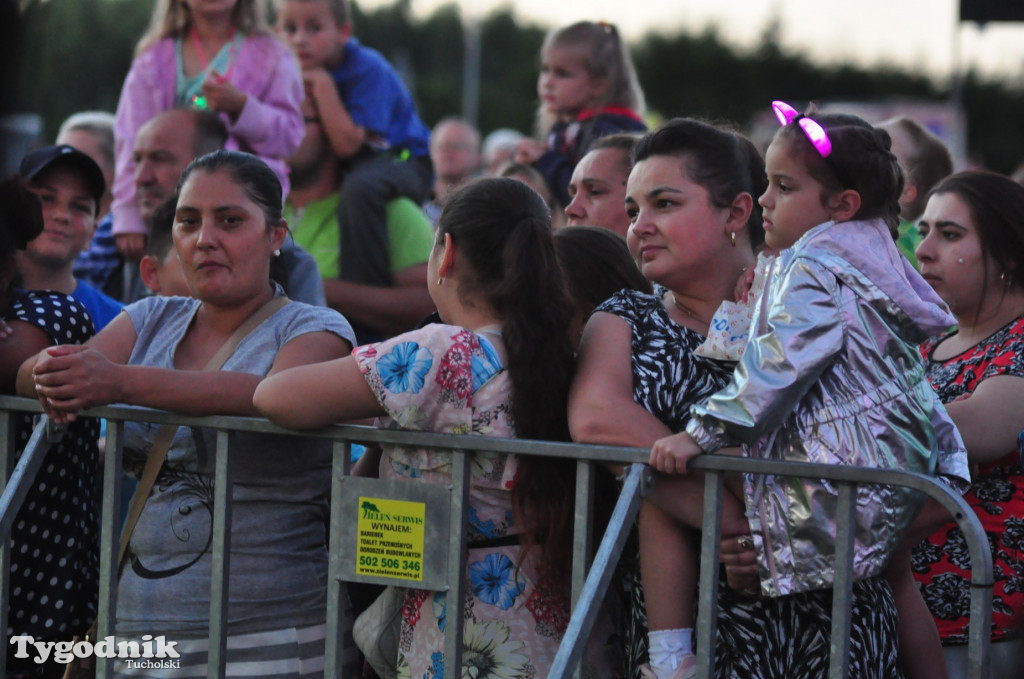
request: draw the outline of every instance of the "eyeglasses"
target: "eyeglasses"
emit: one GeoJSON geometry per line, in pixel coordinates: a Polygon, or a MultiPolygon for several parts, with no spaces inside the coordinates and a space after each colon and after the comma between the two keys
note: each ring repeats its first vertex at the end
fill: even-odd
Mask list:
{"type": "Polygon", "coordinates": [[[826,163],[840,183],[843,188],[850,186],[845,174],[837,166],[830,157],[832,150],[832,143],[824,127],[815,120],[797,111],[794,107],[780,100],[774,100],[771,105],[774,113],[779,122],[783,127],[794,123],[798,125],[819,155],[826,163]]]}

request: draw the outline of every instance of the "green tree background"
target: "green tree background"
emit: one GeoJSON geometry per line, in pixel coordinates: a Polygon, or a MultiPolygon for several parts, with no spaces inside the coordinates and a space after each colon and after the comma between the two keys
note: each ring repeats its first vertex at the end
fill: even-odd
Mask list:
{"type": "MultiPolygon", "coordinates": [[[[780,25],[768,25],[755,48],[740,51],[725,42],[712,28],[698,34],[647,34],[630,45],[649,108],[661,117],[692,116],[732,122],[744,128],[777,97],[795,102],[840,100],[883,101],[895,98],[942,102],[949,98],[949,83],[897,69],[867,69],[850,65],[818,66],[804,55],[779,48],[780,25]]],[[[1,18],[15,17],[2,31],[3,88],[14,96],[2,99],[3,112],[36,112],[45,120],[44,138],[51,140],[63,118],[76,111],[90,109],[114,110],[137,40],[147,25],[154,2],[141,0],[2,0],[1,18]]],[[[457,4],[444,5],[422,20],[412,16],[409,0],[401,0],[368,13],[353,5],[355,32],[362,42],[381,51],[401,72],[412,90],[427,124],[461,111],[464,23],[457,4]]],[[[481,45],[479,126],[484,133],[502,126],[528,132],[533,129],[538,52],[546,27],[518,22],[510,9],[500,9],[480,20],[481,45]]],[[[1012,172],[1024,159],[1024,91],[1012,82],[982,78],[970,71],[963,78],[963,100],[967,121],[967,148],[971,158],[998,172],[1012,172]]]]}

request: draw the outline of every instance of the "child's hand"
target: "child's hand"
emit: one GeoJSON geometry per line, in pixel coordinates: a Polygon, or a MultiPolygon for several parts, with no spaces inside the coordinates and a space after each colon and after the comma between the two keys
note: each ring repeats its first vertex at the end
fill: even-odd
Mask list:
{"type": "Polygon", "coordinates": [[[689,460],[704,452],[686,432],[660,439],[653,445],[649,462],[650,466],[661,472],[669,474],[683,474],[687,472],[687,465],[689,460]]]}
{"type": "Polygon", "coordinates": [[[122,256],[131,261],[139,261],[145,253],[146,243],[146,234],[136,233],[125,233],[115,235],[116,245],[122,256]]]}
{"type": "Polygon", "coordinates": [[[542,143],[536,140],[528,138],[524,138],[519,141],[514,158],[515,162],[529,165],[535,163],[546,150],[546,146],[542,143]]]}
{"type": "Polygon", "coordinates": [[[338,94],[337,87],[333,78],[323,67],[302,70],[302,78],[307,98],[312,102],[314,109],[318,110],[321,104],[327,98],[344,107],[338,94]]]}
{"type": "Polygon", "coordinates": [[[246,102],[246,95],[221,75],[214,72],[204,80],[201,91],[213,111],[227,113],[234,121],[241,112],[246,102]]]}
{"type": "Polygon", "coordinates": [[[734,298],[736,302],[745,303],[748,301],[749,292],[753,282],[755,274],[755,266],[749,266],[744,268],[736,284],[734,291],[734,298]]]}

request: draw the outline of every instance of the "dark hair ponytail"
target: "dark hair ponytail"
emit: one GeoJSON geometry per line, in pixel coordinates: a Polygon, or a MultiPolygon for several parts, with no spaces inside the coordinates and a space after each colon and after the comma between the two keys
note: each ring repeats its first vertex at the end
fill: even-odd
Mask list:
{"type": "MultiPolygon", "coordinates": [[[[541,197],[526,184],[510,178],[491,178],[474,181],[451,197],[438,222],[438,239],[448,232],[469,268],[460,271],[460,295],[482,297],[503,319],[502,332],[512,390],[512,418],[518,438],[569,441],[566,407],[574,364],[569,334],[574,308],[556,257],[549,212],[541,197]]],[[[512,495],[517,520],[523,523],[526,545],[541,545],[544,577],[561,578],[571,553],[571,528],[573,511],[575,467],[573,460],[523,456],[512,495]]]]}

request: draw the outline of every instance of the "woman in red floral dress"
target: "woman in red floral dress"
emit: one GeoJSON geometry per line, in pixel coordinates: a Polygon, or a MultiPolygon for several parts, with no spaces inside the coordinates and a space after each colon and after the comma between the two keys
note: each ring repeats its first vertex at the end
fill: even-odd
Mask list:
{"type": "MultiPolygon", "coordinates": [[[[1001,175],[985,172],[963,172],[945,179],[933,191],[918,227],[923,239],[916,250],[921,272],[958,318],[958,328],[921,346],[928,363],[929,378],[964,437],[972,467],[973,484],[964,498],[976,512],[989,537],[994,565],[992,677],[1019,676],[1013,664],[1024,655],[1019,635],[1024,617],[1024,480],[1016,440],[1024,425],[1024,307],[1024,187],[1001,175]]],[[[912,562],[915,577],[940,632],[951,677],[964,676],[970,607],[970,560],[963,534],[951,521],[914,549],[912,562]]]]}

